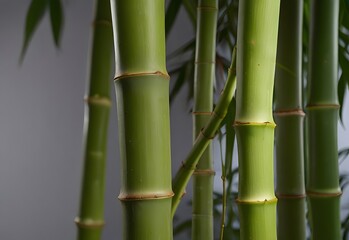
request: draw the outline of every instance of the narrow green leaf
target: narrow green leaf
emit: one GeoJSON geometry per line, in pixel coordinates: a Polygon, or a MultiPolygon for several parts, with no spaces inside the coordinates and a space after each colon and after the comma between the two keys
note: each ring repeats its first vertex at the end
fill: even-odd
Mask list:
{"type": "Polygon", "coordinates": [[[194,2],[195,1],[187,0],[182,0],[186,11],[189,17],[194,28],[196,28],[196,6],[194,2]]]}
{"type": "Polygon", "coordinates": [[[50,15],[52,31],[56,47],[59,47],[60,40],[62,27],[63,25],[63,11],[62,7],[61,0],[50,0],[49,5],[50,3],[50,15]]]}
{"type": "Polygon", "coordinates": [[[343,73],[342,73],[340,78],[338,82],[338,99],[340,106],[339,114],[341,123],[342,125],[344,124],[343,121],[342,114],[344,98],[347,87],[347,82],[345,78],[343,73]]]}
{"type": "Polygon", "coordinates": [[[165,26],[165,32],[166,36],[167,36],[169,32],[170,32],[178,14],[179,10],[181,6],[182,1],[180,0],[171,0],[168,7],[166,11],[165,26]]]}
{"type": "Polygon", "coordinates": [[[20,62],[22,62],[24,58],[27,49],[30,41],[38,25],[42,19],[47,8],[47,4],[48,4],[47,0],[32,0],[27,13],[25,25],[24,40],[21,52],[20,58],[20,62]]]}

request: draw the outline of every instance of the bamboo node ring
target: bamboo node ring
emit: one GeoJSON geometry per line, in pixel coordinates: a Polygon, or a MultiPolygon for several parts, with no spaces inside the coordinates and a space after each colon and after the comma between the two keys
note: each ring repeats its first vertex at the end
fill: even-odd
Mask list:
{"type": "Polygon", "coordinates": [[[96,95],[92,96],[88,96],[84,98],[84,100],[87,104],[96,105],[104,106],[108,107],[111,106],[111,101],[110,99],[106,97],[103,97],[96,95]]]}
{"type": "Polygon", "coordinates": [[[276,193],[276,197],[279,199],[299,199],[306,198],[306,195],[304,194],[286,194],[276,193]]]}
{"type": "Polygon", "coordinates": [[[201,129],[199,134],[200,134],[205,138],[209,140],[215,139],[214,138],[214,136],[209,137],[204,134],[204,130],[206,129],[203,128],[201,129]]]}
{"type": "Polygon", "coordinates": [[[123,193],[121,192],[118,197],[119,200],[122,201],[131,201],[150,200],[173,198],[174,194],[171,190],[171,192],[151,193],[141,194],[143,193],[135,194],[131,194],[123,193]]]}
{"type": "Polygon", "coordinates": [[[342,195],[342,192],[341,191],[332,193],[317,192],[307,191],[307,196],[312,197],[337,197],[342,195]]]}
{"type": "Polygon", "coordinates": [[[285,110],[278,110],[274,111],[274,115],[277,116],[305,116],[305,114],[303,110],[301,109],[287,109],[285,110]]]}
{"type": "Polygon", "coordinates": [[[78,217],[77,216],[74,220],[75,224],[80,228],[92,229],[101,228],[105,225],[105,224],[104,220],[99,220],[87,219],[83,219],[83,220],[78,217]]]}
{"type": "Polygon", "coordinates": [[[164,73],[160,71],[156,71],[154,72],[136,72],[128,73],[126,72],[114,77],[114,81],[120,80],[120,79],[133,77],[142,76],[151,76],[149,75],[161,76],[169,80],[170,78],[170,76],[166,73],[164,73]]]}
{"type": "Polygon", "coordinates": [[[336,109],[340,108],[340,105],[338,104],[308,104],[306,107],[306,109],[329,109],[333,108],[331,109],[336,109]]]}

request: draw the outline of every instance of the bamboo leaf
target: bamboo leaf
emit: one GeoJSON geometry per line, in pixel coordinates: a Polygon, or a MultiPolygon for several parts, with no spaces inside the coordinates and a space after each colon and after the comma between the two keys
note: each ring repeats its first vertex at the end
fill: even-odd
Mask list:
{"type": "Polygon", "coordinates": [[[194,28],[196,27],[196,5],[194,1],[190,0],[182,0],[186,11],[189,17],[194,28]]]}
{"type": "Polygon", "coordinates": [[[343,103],[344,102],[345,92],[347,88],[347,80],[345,78],[344,74],[342,73],[340,78],[338,82],[338,100],[341,107],[340,108],[339,112],[340,120],[342,125],[344,124],[343,122],[343,118],[342,113],[343,113],[342,109],[343,103]]]}
{"type": "Polygon", "coordinates": [[[47,0],[32,0],[27,13],[26,19],[24,36],[24,40],[21,52],[20,61],[21,63],[23,60],[30,41],[33,35],[44,15],[47,8],[48,3],[47,0]]]}
{"type": "Polygon", "coordinates": [[[63,27],[63,12],[62,7],[61,0],[50,0],[49,4],[50,6],[50,15],[52,31],[54,40],[56,47],[59,47],[60,40],[62,27],[63,27]]]}
{"type": "Polygon", "coordinates": [[[165,32],[166,36],[167,36],[169,32],[170,32],[178,14],[179,10],[181,6],[182,1],[180,0],[171,0],[168,7],[166,11],[165,26],[165,32]]]}

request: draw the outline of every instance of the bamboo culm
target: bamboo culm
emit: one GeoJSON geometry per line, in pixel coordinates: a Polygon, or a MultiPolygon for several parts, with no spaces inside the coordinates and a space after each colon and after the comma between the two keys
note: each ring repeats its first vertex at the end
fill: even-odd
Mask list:
{"type": "Polygon", "coordinates": [[[237,200],[240,218],[240,239],[245,240],[251,239],[256,240],[276,240],[276,206],[277,200],[274,193],[273,154],[274,132],[275,125],[272,114],[272,102],[277,42],[279,11],[279,0],[246,0],[239,2],[237,53],[237,84],[235,128],[238,146],[239,166],[239,191],[237,200]]]}
{"type": "Polygon", "coordinates": [[[307,195],[309,200],[309,208],[312,239],[316,240],[335,239],[341,239],[340,224],[340,199],[341,191],[339,185],[338,154],[337,137],[337,127],[339,106],[337,96],[338,49],[338,26],[339,0],[331,0],[319,1],[311,0],[310,27],[309,62],[309,97],[306,109],[307,113],[308,157],[307,195]]]}
{"type": "Polygon", "coordinates": [[[105,178],[106,152],[107,131],[108,127],[110,106],[111,106],[110,95],[112,50],[113,44],[110,7],[110,0],[98,0],[96,3],[95,19],[93,23],[93,33],[91,57],[90,63],[89,92],[85,100],[87,105],[85,111],[84,133],[85,143],[84,164],[81,199],[79,216],[75,219],[78,229],[78,240],[100,240],[104,221],[104,200],[105,178]]]}
{"type": "MultiPolygon", "coordinates": [[[[213,105],[213,83],[215,74],[216,38],[218,4],[218,0],[199,0],[197,11],[197,23],[196,46],[194,77],[194,96],[193,119],[193,137],[194,141],[200,133],[201,129],[206,125],[212,111],[213,105]]],[[[212,154],[212,149],[210,144],[209,144],[198,163],[193,175],[193,199],[192,222],[192,240],[213,240],[213,184],[214,174],[212,154]]]]}
{"type": "Polygon", "coordinates": [[[112,0],[111,4],[114,35],[116,65],[115,82],[121,162],[121,174],[122,180],[119,198],[122,204],[123,212],[123,240],[152,240],[156,239],[167,240],[172,239],[171,199],[173,195],[171,187],[170,134],[169,115],[169,77],[167,73],[165,59],[165,5],[164,0],[145,0],[141,1],[135,0],[112,0]]]}
{"type": "Polygon", "coordinates": [[[276,99],[274,115],[277,126],[276,131],[276,150],[277,182],[276,194],[278,199],[277,218],[278,224],[277,235],[279,240],[306,240],[305,205],[304,161],[303,140],[303,127],[304,113],[302,109],[302,32],[303,0],[281,0],[280,16],[275,85],[275,95],[276,99]]]}
{"type": "Polygon", "coordinates": [[[174,215],[182,197],[184,193],[185,188],[189,181],[201,156],[205,150],[209,143],[214,137],[222,121],[226,115],[228,110],[229,105],[232,100],[236,87],[236,53],[235,48],[232,55],[232,61],[231,66],[228,72],[227,80],[224,88],[215,108],[209,119],[207,124],[201,131],[196,140],[190,152],[187,157],[183,162],[181,167],[178,171],[173,181],[173,186],[174,196],[172,202],[172,217],[174,215]]]}

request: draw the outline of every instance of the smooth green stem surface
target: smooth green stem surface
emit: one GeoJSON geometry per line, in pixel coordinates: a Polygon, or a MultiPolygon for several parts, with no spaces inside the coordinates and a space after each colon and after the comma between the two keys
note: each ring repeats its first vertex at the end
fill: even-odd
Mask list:
{"type": "Polygon", "coordinates": [[[231,101],[235,91],[236,85],[235,65],[236,61],[235,56],[235,52],[234,50],[231,67],[228,73],[227,81],[225,87],[211,116],[206,126],[202,130],[195,142],[190,152],[180,168],[177,173],[173,181],[173,186],[174,196],[172,202],[172,215],[173,217],[182,197],[184,193],[185,188],[190,178],[194,171],[199,160],[209,143],[213,138],[227,112],[229,104],[231,101]]]}
{"type": "Polygon", "coordinates": [[[107,133],[109,118],[109,113],[111,104],[110,99],[111,71],[112,49],[112,32],[110,6],[109,0],[98,0],[96,3],[96,9],[95,18],[93,26],[93,35],[90,65],[89,88],[89,92],[86,101],[87,105],[85,111],[86,111],[84,127],[85,130],[84,135],[85,146],[83,178],[79,217],[76,218],[76,223],[78,227],[78,240],[97,240],[101,239],[102,228],[104,224],[104,197],[105,181],[106,149],[107,133]]]}
{"type": "MultiPolygon", "coordinates": [[[[196,50],[194,76],[194,96],[193,119],[193,136],[194,142],[201,130],[207,123],[213,108],[213,84],[215,73],[216,37],[218,2],[217,0],[198,0],[197,19],[196,50]]],[[[210,143],[200,158],[193,176],[193,195],[192,230],[192,240],[213,240],[213,184],[214,174],[212,154],[212,148],[210,143]]]]}
{"type": "Polygon", "coordinates": [[[279,240],[306,240],[305,204],[304,161],[303,138],[303,119],[305,114],[302,109],[302,34],[303,0],[281,0],[277,58],[275,81],[275,95],[276,99],[274,115],[277,126],[275,135],[276,139],[276,147],[277,185],[276,192],[278,199],[277,217],[278,225],[277,235],[279,240]]]}
{"type": "Polygon", "coordinates": [[[276,240],[276,199],[274,193],[273,155],[274,133],[275,126],[272,115],[272,103],[277,43],[279,11],[279,0],[246,0],[239,2],[238,32],[237,47],[237,98],[235,128],[238,146],[239,164],[239,192],[237,200],[240,217],[240,239],[245,240],[276,240]]]}
{"type": "Polygon", "coordinates": [[[329,0],[319,1],[311,0],[310,29],[309,58],[309,98],[307,108],[307,116],[308,152],[309,154],[307,184],[307,193],[309,200],[309,207],[312,239],[316,240],[335,239],[341,239],[340,224],[340,216],[339,201],[341,192],[339,184],[337,133],[338,112],[339,108],[337,97],[338,50],[338,26],[339,0],[329,0]]]}
{"type": "Polygon", "coordinates": [[[169,78],[166,70],[165,55],[165,5],[164,0],[145,0],[141,1],[135,0],[111,0],[115,48],[116,63],[115,84],[118,115],[118,122],[121,163],[121,189],[119,197],[123,208],[123,240],[172,240],[171,200],[173,193],[171,187],[170,131],[169,118],[169,78]]]}

